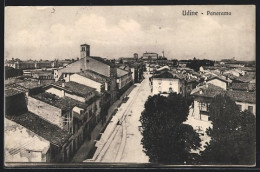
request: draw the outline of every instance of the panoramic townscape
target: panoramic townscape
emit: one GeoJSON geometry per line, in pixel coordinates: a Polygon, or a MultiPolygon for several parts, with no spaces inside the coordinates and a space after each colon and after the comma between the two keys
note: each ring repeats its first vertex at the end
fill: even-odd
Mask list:
{"type": "MultiPolygon", "coordinates": [[[[230,49],[221,50],[222,56],[215,58],[193,55],[184,55],[177,58],[170,53],[167,47],[161,47],[161,50],[150,48],[143,48],[142,52],[133,50],[118,56],[96,56],[98,49],[104,49],[103,45],[86,40],[79,44],[70,46],[79,50],[70,58],[62,58],[58,56],[54,58],[28,59],[9,55],[5,60],[5,105],[4,156],[5,162],[10,164],[19,162],[28,163],[69,163],[98,164],[103,163],[132,164],[197,165],[254,165],[256,148],[256,69],[255,58],[237,57],[233,55],[224,55],[230,49]]],[[[118,53],[121,47],[114,47],[118,53]]],[[[251,46],[248,51],[254,50],[251,46]]],[[[30,50],[25,52],[30,55],[30,50]]]]}

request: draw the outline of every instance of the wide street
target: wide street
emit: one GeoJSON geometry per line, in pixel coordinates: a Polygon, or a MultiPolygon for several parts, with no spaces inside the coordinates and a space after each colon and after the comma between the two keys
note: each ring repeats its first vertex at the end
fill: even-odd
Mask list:
{"type": "Polygon", "coordinates": [[[118,110],[118,111],[114,116],[99,140],[95,143],[97,148],[94,155],[92,159],[86,160],[84,162],[92,161],[97,162],[114,162],[145,163],[149,162],[149,158],[144,154],[141,142],[142,136],[139,130],[139,126],[141,125],[140,121],[139,121],[141,113],[144,108],[144,104],[151,93],[151,89],[149,83],[149,74],[144,74],[145,79],[140,83],[135,84],[136,86],[129,95],[129,98],[126,103],[123,103],[118,110]]]}

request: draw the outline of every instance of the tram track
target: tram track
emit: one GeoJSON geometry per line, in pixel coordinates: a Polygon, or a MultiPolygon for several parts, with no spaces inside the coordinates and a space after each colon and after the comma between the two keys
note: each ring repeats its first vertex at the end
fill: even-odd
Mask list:
{"type": "Polygon", "coordinates": [[[119,148],[117,149],[116,156],[114,160],[114,162],[120,162],[121,157],[125,147],[126,139],[126,134],[127,136],[126,129],[127,131],[126,124],[126,118],[130,111],[132,106],[135,101],[135,99],[138,95],[141,89],[143,89],[143,84],[142,82],[138,89],[134,95],[131,99],[129,104],[126,109],[123,113],[121,117],[119,118],[120,124],[121,125],[118,125],[116,124],[113,130],[109,135],[108,139],[107,140],[103,145],[101,149],[98,154],[97,154],[93,160],[99,162],[101,162],[106,154],[109,148],[117,134],[120,130],[121,129],[123,134],[122,134],[119,148]]]}

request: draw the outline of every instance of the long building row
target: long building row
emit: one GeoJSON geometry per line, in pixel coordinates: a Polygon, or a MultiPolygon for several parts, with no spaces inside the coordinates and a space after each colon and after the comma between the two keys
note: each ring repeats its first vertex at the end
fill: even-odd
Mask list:
{"type": "Polygon", "coordinates": [[[135,80],[132,75],[131,69],[126,70],[118,67],[113,63],[100,57],[90,56],[89,49],[89,45],[83,44],[81,47],[81,58],[65,67],[54,70],[54,81],[44,85],[43,82],[38,82],[33,86],[34,81],[28,81],[28,83],[12,83],[5,86],[5,162],[69,162],[86,139],[91,139],[91,133],[98,123],[106,121],[109,107],[117,100],[119,96],[131,86],[135,80]]]}

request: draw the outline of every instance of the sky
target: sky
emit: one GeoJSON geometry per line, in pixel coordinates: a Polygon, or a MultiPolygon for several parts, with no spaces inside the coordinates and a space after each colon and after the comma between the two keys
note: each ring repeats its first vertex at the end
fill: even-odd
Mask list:
{"type": "Polygon", "coordinates": [[[13,6],[5,7],[5,59],[18,58],[25,60],[31,59],[36,60],[45,59],[50,60],[80,57],[80,45],[85,43],[90,45],[90,55],[111,59],[122,57],[132,57],[134,53],[138,53],[140,58],[144,52],[154,52],[161,55],[164,50],[165,56],[169,59],[191,59],[193,58],[217,60],[235,57],[236,60],[255,60],[255,7],[249,5],[245,6],[239,5],[227,6],[200,6],[195,6],[58,6],[13,6]],[[199,16],[182,16],[182,10],[190,10],[199,12],[199,16]],[[231,15],[214,16],[206,15],[207,11],[218,12],[231,12],[231,15]]]}

